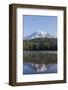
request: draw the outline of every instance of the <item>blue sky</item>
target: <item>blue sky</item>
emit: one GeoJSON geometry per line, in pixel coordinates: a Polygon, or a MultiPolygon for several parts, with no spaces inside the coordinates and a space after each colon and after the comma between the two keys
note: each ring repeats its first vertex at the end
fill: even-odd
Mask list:
{"type": "Polygon", "coordinates": [[[57,36],[57,16],[36,16],[28,15],[24,15],[23,19],[24,18],[23,22],[24,20],[24,36],[28,36],[29,35],[33,32],[37,31],[41,31],[49,33],[51,35],[57,36]]]}

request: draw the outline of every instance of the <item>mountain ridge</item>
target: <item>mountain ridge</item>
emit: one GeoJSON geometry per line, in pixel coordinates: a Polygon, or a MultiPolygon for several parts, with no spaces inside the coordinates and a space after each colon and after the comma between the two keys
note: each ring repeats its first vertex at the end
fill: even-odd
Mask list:
{"type": "Polygon", "coordinates": [[[33,32],[33,33],[29,35],[24,37],[24,40],[28,40],[38,38],[55,38],[57,37],[53,36],[46,32],[38,31],[37,31],[33,32]]]}

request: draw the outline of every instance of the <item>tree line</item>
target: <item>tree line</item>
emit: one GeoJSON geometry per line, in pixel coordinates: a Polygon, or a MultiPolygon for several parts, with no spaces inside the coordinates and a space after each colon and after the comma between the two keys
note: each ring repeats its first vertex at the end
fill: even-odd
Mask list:
{"type": "Polygon", "coordinates": [[[57,38],[34,38],[36,39],[27,40],[23,40],[23,50],[26,51],[43,51],[47,50],[48,52],[48,50],[55,51],[57,50],[57,38]]]}

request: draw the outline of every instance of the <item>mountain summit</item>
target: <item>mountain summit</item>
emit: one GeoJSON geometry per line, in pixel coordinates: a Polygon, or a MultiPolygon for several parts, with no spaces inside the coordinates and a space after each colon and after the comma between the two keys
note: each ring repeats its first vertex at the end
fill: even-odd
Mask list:
{"type": "Polygon", "coordinates": [[[40,31],[36,31],[34,32],[28,36],[26,36],[25,35],[24,40],[30,39],[41,38],[54,38],[56,37],[52,36],[45,32],[40,31]]]}

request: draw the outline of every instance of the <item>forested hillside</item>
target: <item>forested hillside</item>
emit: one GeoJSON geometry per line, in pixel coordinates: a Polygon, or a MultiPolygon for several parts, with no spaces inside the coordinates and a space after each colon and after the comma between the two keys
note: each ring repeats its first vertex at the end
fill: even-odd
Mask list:
{"type": "Polygon", "coordinates": [[[24,40],[23,41],[23,50],[26,51],[49,51],[47,50],[52,51],[56,51],[57,49],[57,38],[34,38],[36,39],[24,40]]]}

